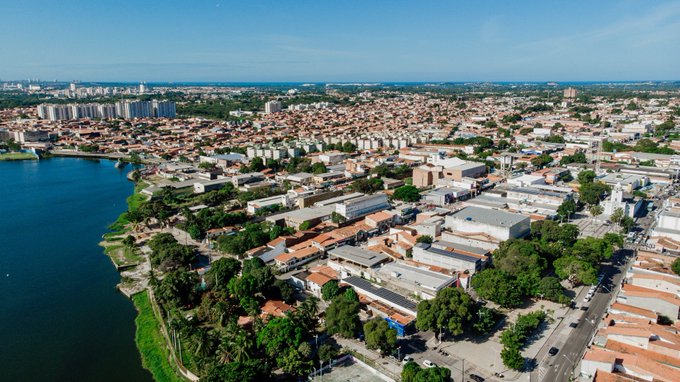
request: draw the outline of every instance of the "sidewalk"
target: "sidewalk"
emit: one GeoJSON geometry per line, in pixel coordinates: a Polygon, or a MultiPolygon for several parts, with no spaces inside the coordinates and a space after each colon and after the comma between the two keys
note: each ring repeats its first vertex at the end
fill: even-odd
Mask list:
{"type": "Polygon", "coordinates": [[[401,380],[401,376],[402,366],[400,362],[391,357],[381,357],[379,353],[365,348],[364,344],[355,339],[347,339],[339,337],[334,337],[338,344],[347,349],[351,350],[356,353],[355,356],[363,362],[384,374],[396,380],[401,380]]]}

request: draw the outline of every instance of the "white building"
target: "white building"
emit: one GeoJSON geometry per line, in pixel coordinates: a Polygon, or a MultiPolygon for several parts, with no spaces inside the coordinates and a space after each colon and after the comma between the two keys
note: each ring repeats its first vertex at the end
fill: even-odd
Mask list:
{"type": "Polygon", "coordinates": [[[284,208],[290,207],[288,196],[285,194],[255,200],[247,202],[247,212],[252,215],[257,213],[258,210],[268,207],[278,205],[282,206],[284,208]]]}
{"type": "Polygon", "coordinates": [[[477,207],[466,207],[450,215],[446,216],[446,227],[452,231],[463,233],[483,233],[491,236],[501,241],[507,240],[513,238],[520,238],[526,236],[530,231],[530,218],[526,216],[518,214],[496,210],[477,207]]]}
{"type": "Polygon", "coordinates": [[[379,194],[367,195],[357,198],[349,200],[336,204],[336,212],[349,220],[361,217],[372,213],[390,208],[388,201],[387,195],[380,193],[379,194]]]}
{"type": "Polygon", "coordinates": [[[268,114],[280,112],[282,109],[282,105],[280,101],[273,100],[265,103],[265,113],[268,114]]]}
{"type": "Polygon", "coordinates": [[[432,245],[424,243],[418,243],[413,248],[413,260],[419,263],[430,265],[458,272],[463,272],[467,271],[472,274],[482,269],[486,259],[480,256],[462,253],[458,251],[453,251],[445,249],[432,245]]]}

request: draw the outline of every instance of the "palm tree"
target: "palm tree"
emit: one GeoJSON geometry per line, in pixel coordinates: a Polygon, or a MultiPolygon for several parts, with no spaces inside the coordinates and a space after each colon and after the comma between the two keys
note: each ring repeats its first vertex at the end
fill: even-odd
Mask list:
{"type": "Polygon", "coordinates": [[[622,208],[616,208],[613,212],[610,217],[611,221],[618,225],[619,225],[624,217],[624,212],[622,208]]]}
{"type": "Polygon", "coordinates": [[[602,206],[598,205],[594,205],[590,207],[589,210],[593,218],[595,218],[603,213],[603,209],[602,206]]]}
{"type": "Polygon", "coordinates": [[[319,299],[313,296],[310,296],[302,302],[298,307],[295,313],[295,318],[299,319],[304,327],[308,330],[312,330],[316,327],[318,312],[318,305],[319,299]]]}
{"type": "Polygon", "coordinates": [[[194,354],[202,358],[207,358],[212,352],[214,348],[214,339],[212,335],[207,328],[197,328],[190,338],[192,344],[194,348],[194,354]]]}

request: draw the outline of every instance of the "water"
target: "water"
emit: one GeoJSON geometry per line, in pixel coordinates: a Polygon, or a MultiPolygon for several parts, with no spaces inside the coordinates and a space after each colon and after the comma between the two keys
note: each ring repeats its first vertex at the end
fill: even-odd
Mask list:
{"type": "Polygon", "coordinates": [[[134,320],[136,312],[132,303],[115,289],[119,275],[98,244],[107,227],[126,208],[125,199],[132,193],[133,185],[126,180],[124,171],[116,170],[112,161],[57,158],[39,161],[0,162],[0,381],[153,381],[150,373],[143,369],[134,341],[134,320]]]}

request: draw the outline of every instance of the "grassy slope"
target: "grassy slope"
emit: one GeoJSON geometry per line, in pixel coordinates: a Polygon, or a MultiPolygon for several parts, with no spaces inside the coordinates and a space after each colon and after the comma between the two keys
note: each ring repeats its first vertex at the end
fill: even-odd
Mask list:
{"type": "Polygon", "coordinates": [[[33,160],[37,159],[35,155],[31,153],[17,152],[9,152],[11,153],[6,153],[0,154],[0,161],[5,161],[26,160],[33,160]]]}
{"type": "MultiPolygon", "coordinates": [[[[128,210],[136,210],[141,204],[143,202],[147,200],[146,196],[141,194],[141,189],[142,190],[148,186],[148,184],[144,182],[140,182],[135,186],[134,193],[127,198],[128,210]]],[[[109,226],[109,229],[113,232],[110,232],[104,235],[105,238],[110,238],[114,236],[120,235],[127,232],[126,226],[129,222],[127,218],[127,211],[121,214],[116,221],[109,226]]]]}
{"type": "Polygon", "coordinates": [[[159,382],[183,382],[184,380],[177,374],[168,360],[169,354],[163,337],[160,330],[160,325],[155,316],[147,292],[145,291],[135,295],[132,299],[138,311],[138,315],[135,320],[136,326],[136,343],[142,357],[143,366],[151,372],[155,380],[159,382]]]}

